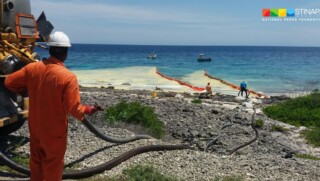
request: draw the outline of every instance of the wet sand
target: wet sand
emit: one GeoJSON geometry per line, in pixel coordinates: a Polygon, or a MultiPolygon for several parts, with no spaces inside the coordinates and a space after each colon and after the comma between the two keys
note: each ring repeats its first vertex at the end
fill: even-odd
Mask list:
{"type": "MultiPolygon", "coordinates": [[[[162,77],[156,73],[156,67],[130,67],[126,68],[111,69],[89,70],[84,70],[72,71],[77,75],[78,79],[80,85],[86,87],[108,87],[112,86],[116,89],[133,90],[154,90],[156,87],[161,89],[164,91],[185,92],[194,93],[199,92],[192,89],[186,86],[180,85],[178,82],[166,79],[162,77]]],[[[197,71],[193,73],[186,76],[179,80],[195,86],[204,88],[210,81],[214,93],[215,92],[230,95],[237,95],[238,91],[228,86],[223,84],[219,81],[211,79],[205,76],[203,71],[197,71]]]]}

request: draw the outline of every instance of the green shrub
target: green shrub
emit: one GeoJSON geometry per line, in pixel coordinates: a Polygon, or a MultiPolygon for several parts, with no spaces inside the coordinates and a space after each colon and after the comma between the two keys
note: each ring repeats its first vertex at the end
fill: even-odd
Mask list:
{"type": "Polygon", "coordinates": [[[176,181],[176,179],[166,176],[158,172],[151,166],[146,166],[138,165],[131,168],[124,170],[123,172],[125,175],[125,181],[176,181]]]}
{"type": "MultiPolygon", "coordinates": [[[[29,167],[29,161],[30,159],[28,155],[22,154],[20,152],[18,156],[18,153],[14,152],[13,153],[15,156],[12,157],[12,160],[17,163],[25,167],[29,167]]],[[[5,171],[12,173],[19,173],[6,166],[1,163],[0,164],[0,170],[5,171]]]]}
{"type": "Polygon", "coordinates": [[[272,125],[272,126],[271,130],[274,131],[281,132],[285,132],[289,130],[281,126],[277,125],[272,125]]]}
{"type": "Polygon", "coordinates": [[[320,146],[320,129],[318,128],[314,128],[312,129],[306,130],[302,132],[302,135],[305,137],[309,144],[311,144],[318,147],[320,146]]]}
{"type": "Polygon", "coordinates": [[[195,104],[201,104],[202,102],[202,100],[200,99],[193,99],[191,102],[195,104]]]}
{"type": "Polygon", "coordinates": [[[113,178],[108,177],[104,177],[102,178],[97,176],[93,176],[89,178],[79,179],[79,181],[125,181],[119,177],[111,177],[113,178]]]}
{"type": "Polygon", "coordinates": [[[254,126],[258,128],[262,128],[264,124],[264,121],[259,119],[254,122],[254,126]]]}
{"type": "Polygon", "coordinates": [[[310,155],[306,154],[295,154],[295,157],[305,159],[316,160],[320,160],[320,158],[310,155]]]}
{"type": "Polygon", "coordinates": [[[304,126],[308,127],[313,126],[320,127],[320,93],[318,92],[314,92],[309,95],[288,100],[286,102],[264,108],[263,111],[267,116],[280,121],[297,126],[304,126]]]}
{"type": "Polygon", "coordinates": [[[24,166],[29,167],[29,160],[30,160],[29,156],[28,156],[24,154],[20,155],[18,155],[12,158],[12,161],[13,159],[16,163],[20,163],[19,164],[24,166]]]}
{"type": "Polygon", "coordinates": [[[111,178],[107,177],[101,178],[95,176],[90,178],[82,179],[80,180],[83,181],[101,181],[99,180],[108,181],[177,181],[177,179],[174,179],[170,177],[164,175],[155,170],[152,166],[147,166],[138,165],[134,166],[124,170],[122,173],[124,174],[120,176],[116,176],[111,178]]]}
{"type": "Polygon", "coordinates": [[[298,126],[305,126],[313,130],[305,131],[303,134],[308,142],[316,146],[320,146],[320,93],[317,89],[315,91],[306,96],[302,97],[294,98],[282,103],[264,108],[263,111],[268,117],[293,125],[298,126]]]}
{"type": "Polygon", "coordinates": [[[107,109],[106,110],[106,117],[107,121],[111,124],[113,124],[118,121],[122,121],[131,124],[136,124],[141,125],[141,126],[146,128],[149,134],[150,134],[157,138],[160,138],[165,135],[165,128],[164,123],[159,120],[151,107],[145,106],[138,102],[132,102],[128,103],[123,101],[116,105],[107,109]]]}

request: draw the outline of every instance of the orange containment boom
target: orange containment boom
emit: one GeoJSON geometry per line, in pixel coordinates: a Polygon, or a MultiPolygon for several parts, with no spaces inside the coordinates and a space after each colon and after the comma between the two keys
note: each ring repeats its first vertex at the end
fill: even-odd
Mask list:
{"type": "Polygon", "coordinates": [[[164,75],[158,71],[157,67],[156,69],[156,73],[162,77],[172,81],[176,81],[177,82],[181,85],[186,86],[196,91],[203,91],[206,89],[204,88],[193,86],[189,84],[174,78],[172,78],[168,76],[164,75]]]}
{"type": "MultiPolygon", "coordinates": [[[[233,88],[237,90],[238,90],[242,89],[240,87],[233,84],[227,82],[223,80],[212,76],[208,74],[208,73],[205,69],[205,71],[204,75],[212,79],[217,80],[224,84],[233,88]]],[[[269,98],[269,96],[262,94],[252,90],[247,89],[248,91],[249,92],[258,96],[258,97],[262,97],[269,98]]]]}

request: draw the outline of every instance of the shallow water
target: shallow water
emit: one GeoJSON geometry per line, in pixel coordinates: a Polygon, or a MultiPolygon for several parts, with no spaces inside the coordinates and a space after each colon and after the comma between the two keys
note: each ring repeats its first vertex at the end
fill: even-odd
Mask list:
{"type": "MultiPolygon", "coordinates": [[[[78,75],[80,84],[103,86],[107,84],[114,85],[121,87],[122,83],[131,83],[131,89],[138,89],[142,87],[153,87],[161,85],[170,89],[180,89],[181,85],[172,83],[156,78],[152,78],[156,66],[161,73],[179,79],[196,86],[204,87],[209,80],[203,76],[204,69],[208,70],[209,74],[237,85],[244,80],[250,89],[270,94],[293,93],[312,89],[320,87],[320,48],[296,47],[263,47],[219,46],[143,46],[121,45],[93,45],[75,44],[70,49],[66,66],[78,75]],[[210,62],[199,62],[196,60],[199,53],[204,53],[214,60],[210,62]],[[151,60],[146,58],[151,51],[157,53],[157,59],[151,60]],[[105,71],[105,75],[100,73],[105,71]]],[[[215,89],[224,92],[229,90],[219,86],[213,87],[215,89]]],[[[39,52],[43,57],[48,56],[47,52],[40,50],[39,52]]]]}

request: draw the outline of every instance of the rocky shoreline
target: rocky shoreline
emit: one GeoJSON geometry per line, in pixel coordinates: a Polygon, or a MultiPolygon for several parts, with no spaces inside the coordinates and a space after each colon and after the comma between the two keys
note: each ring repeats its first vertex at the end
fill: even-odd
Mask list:
{"type": "MultiPolygon", "coordinates": [[[[144,145],[188,143],[196,150],[161,151],[145,153],[131,158],[118,166],[97,176],[98,178],[110,177],[121,174],[124,169],[137,164],[151,164],[160,172],[182,180],[212,180],[220,176],[241,176],[246,180],[318,180],[320,176],[320,161],[306,160],[293,157],[285,158],[288,153],[308,154],[320,157],[320,148],[314,148],[306,143],[304,139],[299,136],[299,132],[305,128],[297,128],[268,118],[261,112],[260,108],[274,102],[281,101],[287,98],[279,96],[268,99],[257,99],[253,98],[246,100],[232,96],[216,94],[209,99],[202,99],[202,104],[195,104],[190,102],[197,96],[188,93],[180,94],[172,92],[158,92],[158,98],[152,99],[150,91],[138,90],[118,90],[103,88],[87,88],[81,87],[82,102],[86,104],[97,104],[103,107],[113,106],[122,100],[129,101],[138,101],[153,108],[161,121],[165,123],[168,134],[161,140],[141,140],[125,144],[117,145],[105,142],[96,137],[91,133],[80,123],[70,117],[69,128],[68,147],[65,159],[65,164],[73,169],[88,168],[105,162],[131,149],[144,145]],[[234,148],[252,139],[255,135],[250,125],[253,112],[252,105],[256,105],[257,112],[254,118],[263,120],[265,124],[259,131],[260,136],[257,141],[231,155],[227,154],[234,148]],[[217,136],[221,127],[231,123],[232,125],[222,130],[218,141],[204,153],[204,149],[208,139],[212,139],[217,136]],[[285,133],[273,132],[270,127],[275,124],[280,125],[288,129],[285,133]]],[[[87,118],[103,132],[115,136],[122,137],[129,136],[135,133],[146,134],[144,130],[138,126],[120,124],[110,127],[104,120],[104,113],[100,112],[95,115],[87,118]]],[[[12,137],[28,137],[27,123],[10,137],[6,146],[10,147],[12,137]]],[[[29,144],[26,143],[16,149],[21,153],[29,153],[29,144]]],[[[4,172],[0,172],[0,178],[9,179],[13,176],[4,177],[4,172]]]]}

